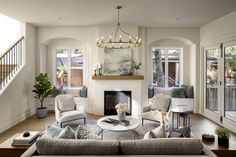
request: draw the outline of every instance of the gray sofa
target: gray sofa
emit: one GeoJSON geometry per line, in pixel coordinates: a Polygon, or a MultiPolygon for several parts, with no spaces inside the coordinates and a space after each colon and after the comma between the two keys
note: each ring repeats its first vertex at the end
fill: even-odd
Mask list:
{"type": "Polygon", "coordinates": [[[201,157],[205,156],[216,157],[212,152],[205,148],[199,139],[187,138],[164,138],[145,140],[124,140],[120,141],[116,140],[81,140],[63,139],[41,138],[41,137],[37,139],[36,143],[31,146],[21,157],[53,157],[60,156],[64,157],[68,156],[79,157],[83,157],[88,156],[93,157],[105,156],[109,157],[122,155],[123,156],[133,157],[138,156],[158,157],[159,156],[172,157],[176,156],[195,157],[201,157]]]}

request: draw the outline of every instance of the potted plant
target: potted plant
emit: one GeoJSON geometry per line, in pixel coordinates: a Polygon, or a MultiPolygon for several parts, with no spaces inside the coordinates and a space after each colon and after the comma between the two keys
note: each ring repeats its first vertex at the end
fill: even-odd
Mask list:
{"type": "Polygon", "coordinates": [[[138,75],[138,71],[141,67],[142,63],[141,65],[141,62],[137,63],[134,61],[133,62],[133,66],[132,64],[133,68],[134,70],[135,68],[135,74],[133,75],[138,75]]]}
{"type": "Polygon", "coordinates": [[[223,127],[220,127],[216,129],[215,132],[218,136],[218,145],[224,147],[228,148],[229,146],[229,142],[230,134],[229,130],[223,127]]]}
{"type": "Polygon", "coordinates": [[[31,91],[35,93],[35,98],[39,99],[40,103],[40,107],[36,109],[36,114],[38,118],[45,118],[47,115],[48,111],[46,107],[43,107],[43,102],[45,97],[50,96],[52,93],[52,86],[47,75],[47,73],[43,74],[41,73],[35,78],[36,82],[34,86],[34,89],[31,91]]]}

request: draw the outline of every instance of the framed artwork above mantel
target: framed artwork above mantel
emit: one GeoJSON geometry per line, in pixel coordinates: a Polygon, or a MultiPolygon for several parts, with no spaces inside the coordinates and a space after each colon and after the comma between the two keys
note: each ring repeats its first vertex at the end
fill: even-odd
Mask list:
{"type": "Polygon", "coordinates": [[[104,70],[103,74],[109,76],[131,76],[133,72],[132,63],[133,57],[132,50],[131,48],[123,49],[118,49],[106,48],[104,51],[104,70]]]}

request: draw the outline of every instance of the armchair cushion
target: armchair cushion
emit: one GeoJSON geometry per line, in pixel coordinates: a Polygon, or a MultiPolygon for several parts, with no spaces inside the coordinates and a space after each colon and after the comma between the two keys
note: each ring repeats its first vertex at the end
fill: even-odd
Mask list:
{"type": "Polygon", "coordinates": [[[58,99],[58,104],[59,110],[63,112],[66,111],[74,110],[75,108],[75,104],[76,106],[73,96],[68,94],[63,94],[65,95],[60,95],[60,97],[58,99]]]}
{"type": "Polygon", "coordinates": [[[170,96],[162,94],[156,94],[153,98],[153,103],[151,107],[152,110],[157,110],[165,112],[168,112],[169,107],[171,98],[170,96]]]}
{"type": "Polygon", "coordinates": [[[73,110],[73,111],[62,112],[61,115],[60,119],[59,117],[59,122],[65,122],[73,120],[80,119],[86,117],[86,113],[82,112],[84,111],[73,110]]]}

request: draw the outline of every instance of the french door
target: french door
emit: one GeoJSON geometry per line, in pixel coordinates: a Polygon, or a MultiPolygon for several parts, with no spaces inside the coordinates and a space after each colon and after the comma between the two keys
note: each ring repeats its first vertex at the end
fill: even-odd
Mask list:
{"type": "Polygon", "coordinates": [[[233,131],[236,132],[236,74],[236,43],[232,42],[230,43],[225,43],[214,47],[210,47],[205,50],[205,107],[204,114],[209,118],[219,123],[233,131]]]}

